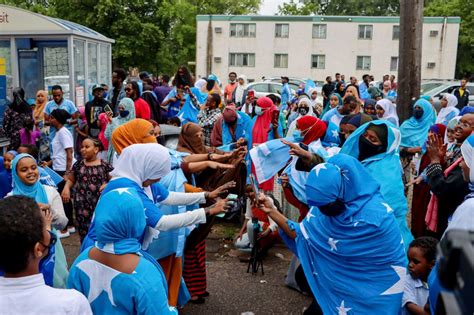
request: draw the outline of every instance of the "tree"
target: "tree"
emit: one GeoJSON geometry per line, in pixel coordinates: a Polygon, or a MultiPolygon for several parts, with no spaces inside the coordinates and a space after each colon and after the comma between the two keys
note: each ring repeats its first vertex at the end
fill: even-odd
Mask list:
{"type": "Polygon", "coordinates": [[[457,16],[461,17],[461,21],[458,45],[456,71],[456,77],[460,78],[465,77],[470,77],[474,72],[474,53],[473,49],[474,45],[474,5],[473,1],[452,0],[430,0],[425,6],[424,12],[425,16],[457,16]]]}
{"type": "Polygon", "coordinates": [[[310,0],[298,1],[292,0],[289,2],[279,6],[279,13],[283,15],[308,15],[312,14],[319,15],[351,15],[374,16],[398,15],[400,6],[398,0],[353,0],[349,1],[345,0],[310,0]]]}
{"type": "Polygon", "coordinates": [[[0,0],[0,2],[19,7],[50,16],[72,21],[88,27],[116,41],[112,48],[114,66],[126,68],[135,67],[155,73],[173,73],[179,65],[195,60],[196,23],[196,14],[223,14],[227,15],[257,13],[261,0],[158,0],[0,0]]]}

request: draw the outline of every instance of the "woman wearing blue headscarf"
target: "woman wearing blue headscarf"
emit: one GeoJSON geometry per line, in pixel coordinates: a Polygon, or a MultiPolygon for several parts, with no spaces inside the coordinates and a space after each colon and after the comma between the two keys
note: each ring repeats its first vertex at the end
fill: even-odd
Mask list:
{"type": "MultiPolygon", "coordinates": [[[[30,154],[19,154],[12,160],[12,167],[13,189],[10,195],[21,195],[29,197],[33,199],[37,202],[41,209],[50,209],[52,216],[52,232],[57,234],[57,230],[60,230],[66,227],[68,220],[65,214],[60,195],[55,188],[46,185],[42,185],[39,180],[39,172],[36,160],[30,154]]],[[[52,251],[46,258],[41,261],[40,270],[44,277],[47,285],[59,288],[64,288],[66,284],[66,280],[68,275],[66,258],[59,238],[52,251]]]]}
{"type": "Polygon", "coordinates": [[[413,238],[408,228],[406,219],[407,207],[407,201],[404,192],[404,187],[402,179],[402,169],[398,154],[398,150],[400,143],[400,132],[394,125],[384,119],[367,123],[361,126],[347,139],[342,148],[341,152],[352,156],[358,159],[367,169],[372,176],[381,186],[380,190],[383,197],[393,212],[398,223],[405,246],[408,247],[413,238]]]}
{"type": "Polygon", "coordinates": [[[401,152],[405,152],[413,154],[416,153],[421,153],[423,147],[427,139],[429,129],[432,125],[436,115],[430,103],[424,99],[418,99],[413,106],[413,116],[408,119],[409,120],[404,121],[400,127],[401,139],[400,147],[402,147],[401,152]]]}
{"type": "Polygon", "coordinates": [[[306,185],[306,193],[308,197],[308,204],[312,207],[306,218],[299,224],[289,220],[276,210],[270,199],[262,195],[259,200],[263,209],[284,231],[285,240],[299,258],[311,289],[324,314],[346,314],[350,311],[355,314],[397,314],[400,310],[404,279],[406,272],[406,260],[400,234],[390,209],[380,193],[380,186],[365,168],[354,158],[342,153],[329,159],[327,163],[318,164],[310,171],[306,185]]]}
{"type": "Polygon", "coordinates": [[[413,106],[413,116],[406,120],[400,127],[401,138],[400,149],[400,154],[403,171],[403,183],[405,184],[409,183],[412,177],[412,157],[416,154],[420,154],[426,152],[426,146],[425,144],[427,140],[429,130],[433,123],[436,119],[436,115],[431,104],[427,100],[420,98],[413,106]]]}
{"type": "Polygon", "coordinates": [[[82,252],[73,264],[68,281],[68,287],[82,292],[88,299],[94,314],[178,314],[177,309],[169,307],[167,297],[167,285],[161,266],[148,254],[141,250],[140,239],[146,227],[146,219],[143,204],[140,197],[134,189],[128,188],[123,188],[110,191],[101,197],[97,205],[94,216],[96,235],[96,241],[95,245],[82,252]]]}

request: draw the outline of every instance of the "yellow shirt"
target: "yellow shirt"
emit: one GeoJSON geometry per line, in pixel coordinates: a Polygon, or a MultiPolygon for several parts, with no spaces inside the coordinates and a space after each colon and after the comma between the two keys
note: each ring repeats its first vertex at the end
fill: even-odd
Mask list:
{"type": "Polygon", "coordinates": [[[462,97],[465,91],[465,89],[461,88],[459,88],[459,92],[461,97],[462,97]]]}

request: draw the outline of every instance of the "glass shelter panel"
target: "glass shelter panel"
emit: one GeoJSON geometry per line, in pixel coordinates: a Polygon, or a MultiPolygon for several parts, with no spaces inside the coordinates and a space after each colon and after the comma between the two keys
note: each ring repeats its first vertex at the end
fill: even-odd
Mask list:
{"type": "Polygon", "coordinates": [[[69,73],[68,62],[68,52],[67,47],[43,47],[43,65],[44,85],[44,89],[50,93],[53,85],[60,85],[62,88],[66,99],[70,99],[69,73]]]}
{"type": "Polygon", "coordinates": [[[92,95],[92,87],[97,84],[99,83],[98,80],[98,45],[95,43],[88,43],[88,91],[89,95],[92,95]]]}
{"type": "Polygon", "coordinates": [[[85,42],[80,40],[74,40],[73,44],[74,48],[74,73],[75,103],[77,107],[84,106],[85,102],[85,42]]]}

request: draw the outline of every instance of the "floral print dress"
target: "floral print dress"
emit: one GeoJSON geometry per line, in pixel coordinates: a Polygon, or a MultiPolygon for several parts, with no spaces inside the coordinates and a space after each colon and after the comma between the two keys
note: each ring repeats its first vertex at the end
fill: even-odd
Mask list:
{"type": "Polygon", "coordinates": [[[20,136],[20,131],[23,127],[25,120],[29,118],[29,119],[33,120],[32,112],[24,113],[20,113],[8,107],[5,111],[4,115],[3,126],[4,130],[10,141],[9,150],[17,150],[21,143],[20,136]]]}
{"type": "Polygon", "coordinates": [[[84,160],[76,162],[73,166],[72,171],[75,181],[73,199],[76,216],[76,220],[78,224],[78,229],[81,240],[87,235],[94,211],[100,195],[99,188],[109,180],[109,173],[114,169],[111,165],[103,160],[102,159],[100,165],[92,166],[86,165],[84,160]]]}

